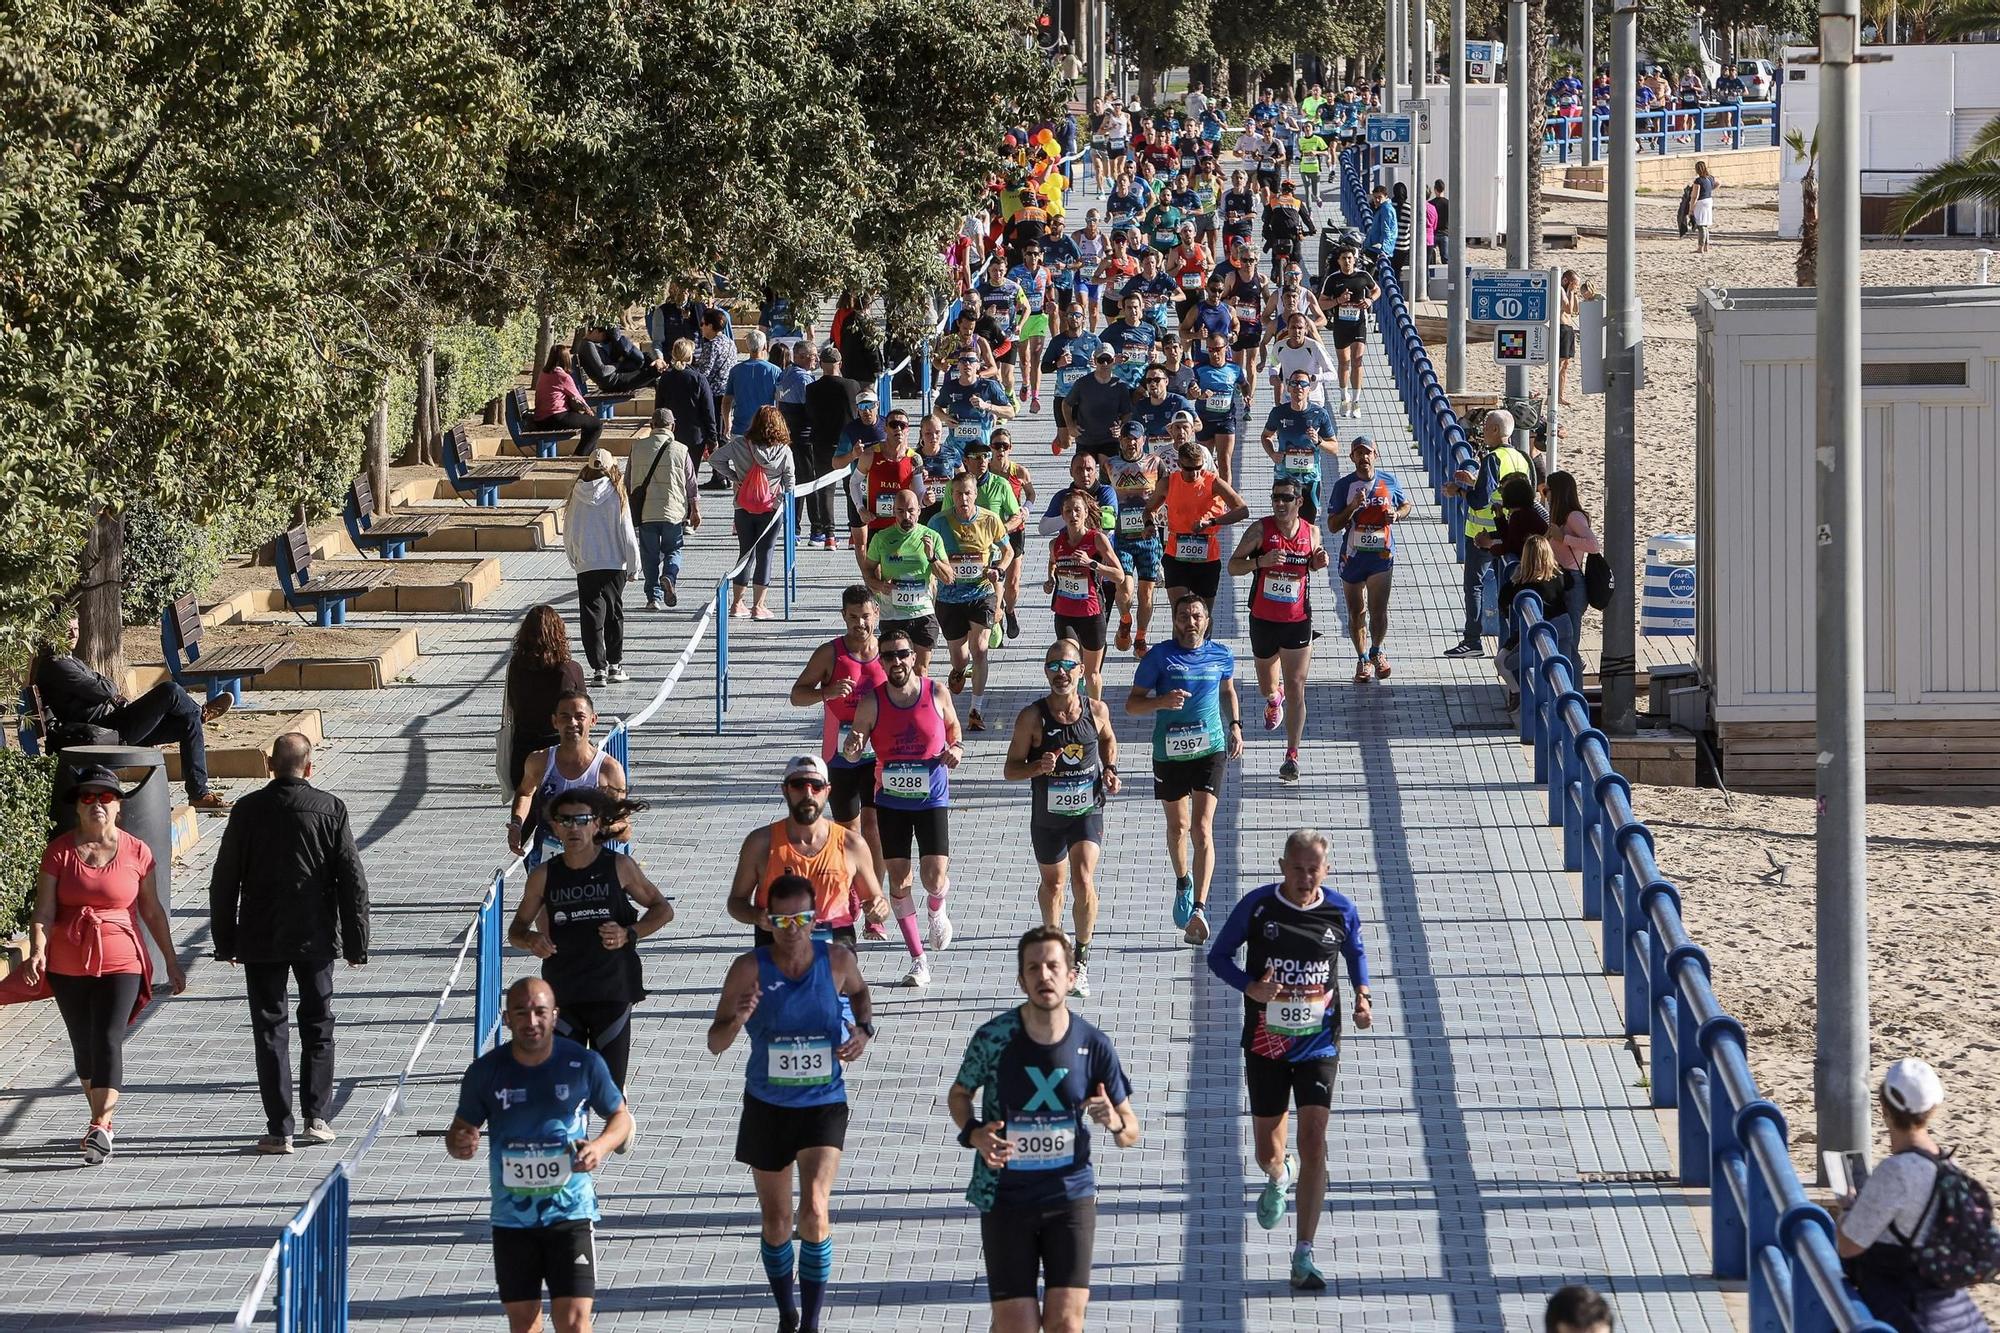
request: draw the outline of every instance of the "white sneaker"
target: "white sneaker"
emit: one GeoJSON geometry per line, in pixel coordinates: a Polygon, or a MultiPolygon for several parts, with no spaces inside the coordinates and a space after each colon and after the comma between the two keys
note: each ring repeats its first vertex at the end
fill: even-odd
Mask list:
{"type": "Polygon", "coordinates": [[[623,683],[629,681],[629,675],[621,664],[611,664],[606,674],[607,681],[611,683],[623,683]]]}
{"type": "Polygon", "coordinates": [[[593,686],[601,686],[605,684],[607,679],[605,671],[600,670],[593,670],[589,677],[589,684],[593,686]]]}
{"type": "Polygon", "coordinates": [[[926,988],[930,983],[930,971],[927,957],[919,956],[913,960],[900,985],[906,988],[926,988]]]}
{"type": "Polygon", "coordinates": [[[1070,996],[1086,998],[1091,995],[1088,978],[1088,965],[1080,962],[1076,967],[1074,980],[1068,992],[1070,996]]]}
{"type": "Polygon", "coordinates": [[[954,928],[946,909],[942,905],[930,914],[929,948],[934,951],[943,951],[949,947],[955,935],[954,928]]]}

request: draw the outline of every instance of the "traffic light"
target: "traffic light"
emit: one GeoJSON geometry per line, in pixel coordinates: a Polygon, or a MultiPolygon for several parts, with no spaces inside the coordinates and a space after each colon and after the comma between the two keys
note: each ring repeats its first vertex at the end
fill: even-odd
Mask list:
{"type": "MultiPolygon", "coordinates": [[[[1055,17],[1046,6],[1038,15],[1036,21],[1036,41],[1041,50],[1048,52],[1053,51],[1061,40],[1061,32],[1055,17]]],[[[1061,0],[1048,0],[1048,5],[1059,4],[1061,0]]]]}

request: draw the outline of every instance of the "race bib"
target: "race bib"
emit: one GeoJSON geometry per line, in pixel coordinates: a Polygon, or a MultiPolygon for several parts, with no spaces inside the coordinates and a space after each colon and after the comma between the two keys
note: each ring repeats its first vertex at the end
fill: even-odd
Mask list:
{"type": "Polygon", "coordinates": [[[783,1036],[772,1038],[767,1050],[767,1081],[775,1087],[805,1087],[826,1085],[832,1081],[834,1069],[833,1042],[826,1036],[783,1036]]]}
{"type": "Polygon", "coordinates": [[[1199,272],[1188,272],[1181,275],[1180,284],[1185,290],[1197,291],[1202,288],[1204,280],[1203,275],[1199,272]]]}
{"type": "Polygon", "coordinates": [[[1009,1119],[1007,1127],[1012,1153],[1008,1163],[1008,1170],[1045,1171],[1065,1169],[1073,1165],[1075,1158],[1076,1121],[1074,1115],[1017,1116],[1009,1119]]]}
{"type": "Polygon", "coordinates": [[[1051,815],[1078,817],[1090,814],[1097,808],[1095,777],[1089,773],[1059,777],[1050,777],[1046,787],[1046,810],[1051,815]]]}
{"type": "Polygon", "coordinates": [[[978,419],[957,421],[952,428],[952,439],[962,443],[969,443],[983,439],[983,425],[978,419]]]}
{"type": "Polygon", "coordinates": [[[1163,740],[1164,757],[1169,760],[1185,760],[1203,757],[1213,752],[1215,748],[1207,726],[1198,723],[1168,727],[1163,740]]]}
{"type": "Polygon", "coordinates": [[[1121,351],[1121,359],[1129,364],[1144,366],[1149,363],[1151,354],[1151,346],[1140,344],[1129,344],[1121,351]]]}
{"type": "Polygon", "coordinates": [[[946,483],[945,479],[927,474],[925,480],[925,491],[926,503],[933,505],[941,503],[946,483]]]}
{"type": "Polygon", "coordinates": [[[1288,1037],[1310,1037],[1319,1035],[1323,1031],[1329,994],[1302,996],[1272,1000],[1265,1005],[1265,1023],[1267,1030],[1276,1035],[1288,1037]]]}
{"type": "Polygon", "coordinates": [[[1088,574],[1069,571],[1058,571],[1056,578],[1056,595],[1066,598],[1080,600],[1088,599],[1091,589],[1091,579],[1088,574]]]}
{"type": "Polygon", "coordinates": [[[875,498],[874,509],[875,515],[879,518],[893,518],[896,492],[882,492],[875,498]]]}
{"type": "Polygon", "coordinates": [[[1336,318],[1342,322],[1354,322],[1359,321],[1363,313],[1361,307],[1351,306],[1341,306],[1336,308],[1336,318]]]}
{"type": "Polygon", "coordinates": [[[502,1145],[500,1153],[501,1185],[510,1193],[531,1197],[553,1196],[561,1192],[573,1177],[573,1164],[570,1145],[566,1142],[535,1142],[511,1141],[502,1145]]]}
{"type": "Polygon", "coordinates": [[[1308,473],[1315,470],[1318,455],[1316,449],[1289,447],[1282,452],[1282,466],[1291,473],[1308,473]]]}
{"type": "Polygon", "coordinates": [[[1240,321],[1246,323],[1255,324],[1260,322],[1260,308],[1254,305],[1243,303],[1236,303],[1234,308],[1240,321]]]}
{"type": "Polygon", "coordinates": [[[955,580],[961,584],[985,580],[987,567],[986,563],[979,555],[962,553],[953,557],[952,564],[955,580]]]}
{"type": "Polygon", "coordinates": [[[1234,408],[1234,394],[1230,391],[1212,391],[1202,405],[1202,410],[1205,414],[1217,416],[1228,415],[1234,408]]]}
{"type": "Polygon", "coordinates": [[[1262,583],[1262,593],[1265,600],[1280,603],[1296,603],[1300,598],[1301,579],[1295,574],[1265,571],[1262,583]]]}
{"type": "Polygon", "coordinates": [[[901,799],[916,800],[928,799],[931,789],[929,764],[924,762],[906,761],[886,764],[881,772],[881,790],[883,794],[901,799]]]}
{"type": "Polygon", "coordinates": [[[1120,509],[1118,516],[1118,532],[1121,537],[1134,538],[1143,538],[1147,531],[1149,522],[1144,506],[1140,504],[1129,508],[1120,509]]]}
{"type": "Polygon", "coordinates": [[[1206,536],[1176,535],[1174,542],[1173,558],[1182,562],[1206,562],[1209,558],[1209,542],[1206,536]]]}
{"type": "Polygon", "coordinates": [[[1109,141],[1109,146],[1112,151],[1117,152],[1124,152],[1129,141],[1123,137],[1112,137],[1109,141]]]}
{"type": "Polygon", "coordinates": [[[928,605],[929,597],[929,585],[927,580],[898,580],[893,584],[891,602],[892,607],[899,610],[919,611],[928,605]]]}
{"type": "Polygon", "coordinates": [[[1355,528],[1354,533],[1354,550],[1363,552],[1382,553],[1389,549],[1389,534],[1387,528],[1355,528]]]}
{"type": "Polygon", "coordinates": [[[1088,372],[1087,368],[1071,366],[1059,369],[1056,373],[1057,392],[1059,396],[1066,396],[1079,380],[1088,372]]]}

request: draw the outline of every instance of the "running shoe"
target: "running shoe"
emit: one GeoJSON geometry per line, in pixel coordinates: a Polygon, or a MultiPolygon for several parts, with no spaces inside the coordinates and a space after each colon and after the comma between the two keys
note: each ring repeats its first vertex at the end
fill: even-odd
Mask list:
{"type": "Polygon", "coordinates": [[[864,928],[864,937],[872,941],[886,941],[888,937],[887,922],[867,922],[864,928]]]}
{"type": "Polygon", "coordinates": [[[1133,651],[1135,658],[1143,658],[1149,650],[1150,646],[1149,641],[1143,636],[1136,636],[1133,645],[1133,651]]]}
{"type": "Polygon", "coordinates": [[[1367,683],[1374,679],[1370,664],[1367,658],[1358,658],[1353,679],[1355,683],[1367,683]]]}
{"type": "Polygon", "coordinates": [[[1278,775],[1281,782],[1290,783],[1295,783],[1299,780],[1300,772],[1297,752],[1289,750],[1279,768],[1278,775]]]}
{"type": "Polygon", "coordinates": [[[1184,941],[1190,945],[1199,946],[1207,942],[1211,934],[1211,929],[1205,913],[1205,906],[1196,905],[1184,931],[1184,941]]]}
{"type": "Polygon", "coordinates": [[[1264,1230],[1276,1229],[1286,1213],[1289,1193],[1296,1174],[1299,1160],[1296,1152],[1287,1152],[1282,1175],[1268,1180],[1259,1196],[1256,1213],[1258,1222],[1264,1230]]]}
{"type": "Polygon", "coordinates": [[[927,956],[917,956],[912,962],[900,984],[906,988],[926,988],[930,983],[930,972],[927,956]]]}
{"type": "Polygon", "coordinates": [[[968,711],[967,730],[975,732],[984,732],[986,728],[981,709],[975,707],[968,711]]]}
{"type": "Polygon", "coordinates": [[[1067,993],[1072,997],[1087,998],[1091,995],[1088,978],[1087,964],[1079,962],[1076,967],[1075,977],[1067,993]]]}
{"type": "Polygon", "coordinates": [[[1015,610],[1010,608],[1004,614],[1006,633],[1008,639],[1016,639],[1021,636],[1022,630],[1015,610]]]}
{"type": "Polygon", "coordinates": [[[950,671],[948,677],[948,692],[954,696],[963,692],[967,679],[967,668],[960,666],[954,666],[950,671]]]}
{"type": "Polygon", "coordinates": [[[1122,652],[1131,649],[1133,642],[1133,622],[1129,615],[1121,618],[1115,642],[1117,649],[1122,652]]]}
{"type": "Polygon", "coordinates": [[[1326,1290],[1326,1281],[1317,1268],[1311,1250],[1295,1250],[1291,1266],[1289,1281],[1292,1290],[1304,1292],[1317,1292],[1326,1290]]]}
{"type": "Polygon", "coordinates": [[[1264,715],[1264,728],[1267,732],[1276,730],[1281,723],[1284,703],[1284,693],[1281,686],[1275,695],[1266,700],[1264,715]]]}
{"type": "Polygon", "coordinates": [[[258,1139],[255,1146],[258,1153],[265,1155],[291,1155],[294,1151],[293,1139],[287,1135],[265,1135],[258,1139]]]}
{"type": "Polygon", "coordinates": [[[1446,650],[1442,655],[1449,658],[1459,658],[1483,656],[1484,652],[1483,644],[1476,641],[1464,641],[1446,650]]]}
{"type": "Polygon", "coordinates": [[[325,1119],[315,1118],[310,1121],[300,1137],[307,1143],[318,1146],[322,1146],[334,1143],[337,1139],[337,1133],[325,1119]]]}
{"type": "Polygon", "coordinates": [[[1177,877],[1173,913],[1173,918],[1176,928],[1187,928],[1195,910],[1194,884],[1191,876],[1177,877]]]}
{"type": "Polygon", "coordinates": [[[944,951],[949,947],[955,937],[955,929],[946,909],[941,905],[931,913],[928,947],[933,951],[944,951]]]}
{"type": "Polygon", "coordinates": [[[1038,393],[1030,396],[1030,413],[1039,413],[1042,409],[1041,400],[1038,393]]]}
{"type": "Polygon", "coordinates": [[[989,649],[999,649],[1005,641],[1004,625],[995,623],[988,632],[989,649]]]}
{"type": "Polygon", "coordinates": [[[625,683],[631,678],[621,664],[614,663],[609,666],[606,673],[606,680],[610,683],[625,683]]]}
{"type": "Polygon", "coordinates": [[[88,1127],[81,1144],[82,1159],[86,1165],[99,1165],[114,1153],[114,1137],[112,1129],[108,1124],[91,1123],[88,1127]]]}
{"type": "Polygon", "coordinates": [[[1377,679],[1387,679],[1392,673],[1392,669],[1387,657],[1377,648],[1371,652],[1370,657],[1377,679]]]}

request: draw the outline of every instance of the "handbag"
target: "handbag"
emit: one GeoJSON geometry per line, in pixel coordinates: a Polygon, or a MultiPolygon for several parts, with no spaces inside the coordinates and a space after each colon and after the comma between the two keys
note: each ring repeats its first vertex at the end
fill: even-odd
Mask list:
{"type": "Polygon", "coordinates": [[[642,513],[648,487],[660,463],[673,444],[673,440],[670,438],[662,443],[641,481],[629,491],[630,510],[635,523],[642,522],[642,513]]]}

